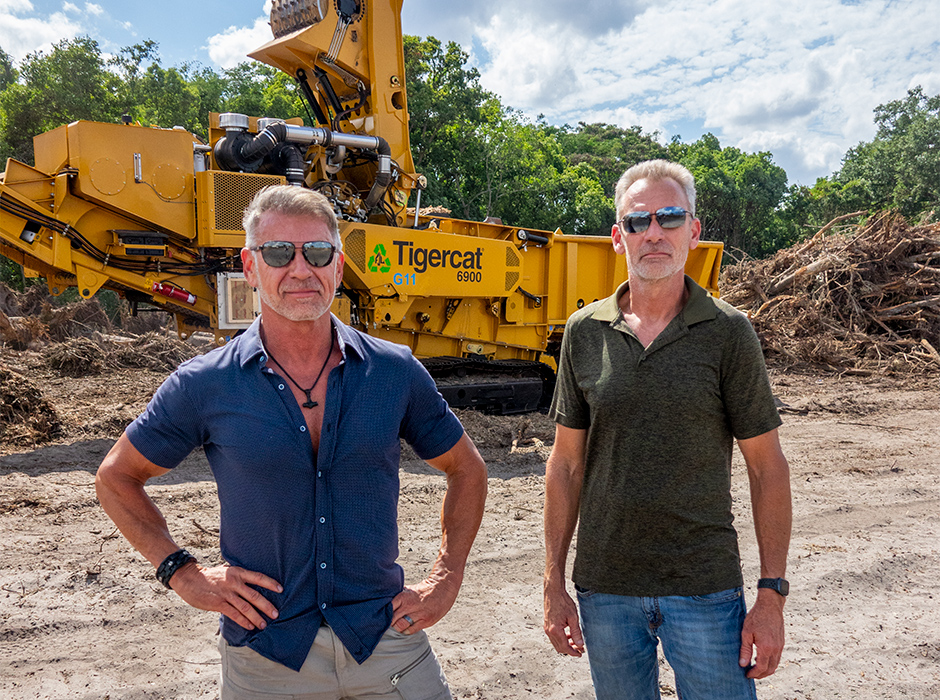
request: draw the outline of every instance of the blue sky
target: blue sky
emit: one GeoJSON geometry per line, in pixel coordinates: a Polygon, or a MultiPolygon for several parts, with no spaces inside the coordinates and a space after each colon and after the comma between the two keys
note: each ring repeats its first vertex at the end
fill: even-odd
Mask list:
{"type": "MultiPolygon", "coordinates": [[[[879,104],[904,97],[907,90],[919,84],[931,96],[940,92],[940,0],[578,0],[469,0],[446,4],[436,0],[405,0],[402,16],[405,33],[457,41],[468,51],[485,87],[531,117],[541,114],[551,123],[605,122],[657,131],[664,142],[677,135],[688,142],[709,131],[724,145],[773,153],[775,162],[785,168],[792,182],[808,184],[838,169],[845,150],[874,136],[873,109],[879,104]]],[[[150,38],[158,42],[164,67],[194,60],[216,69],[233,66],[271,37],[264,0],[142,3],[111,0],[0,0],[0,46],[17,60],[65,38],[90,34],[106,53],[150,38]]]]}

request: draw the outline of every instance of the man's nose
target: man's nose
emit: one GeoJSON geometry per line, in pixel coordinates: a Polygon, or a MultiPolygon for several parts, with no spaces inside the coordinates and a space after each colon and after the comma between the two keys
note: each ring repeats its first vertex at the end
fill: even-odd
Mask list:
{"type": "Polygon", "coordinates": [[[291,277],[303,279],[308,277],[313,274],[311,267],[304,257],[302,249],[298,246],[295,251],[295,254],[288,267],[288,273],[291,277]]]}
{"type": "Polygon", "coordinates": [[[659,240],[665,236],[665,231],[660,225],[656,216],[653,216],[649,226],[643,235],[645,239],[659,240]]]}

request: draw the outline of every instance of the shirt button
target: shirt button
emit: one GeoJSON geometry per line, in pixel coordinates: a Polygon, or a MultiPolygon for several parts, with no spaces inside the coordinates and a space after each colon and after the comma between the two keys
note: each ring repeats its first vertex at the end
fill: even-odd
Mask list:
{"type": "Polygon", "coordinates": [[[306,432],[306,426],[300,426],[300,431],[302,432],[306,432]]]}
{"type": "Polygon", "coordinates": [[[326,609],[326,603],[321,603],[320,607],[322,608],[320,609],[326,609]]]}
{"type": "Polygon", "coordinates": [[[283,391],[285,389],[285,385],[283,384],[281,384],[277,387],[280,388],[278,389],[283,391]]]}
{"type": "Polygon", "coordinates": [[[321,562],[320,567],[321,569],[325,569],[327,565],[326,564],[325,562],[321,562]]]}
{"type": "Polygon", "coordinates": [[[320,517],[319,522],[322,523],[320,524],[325,523],[325,517],[320,517]]]}
{"type": "Polygon", "coordinates": [[[317,473],[317,477],[320,478],[322,477],[322,471],[318,471],[317,473]]]}

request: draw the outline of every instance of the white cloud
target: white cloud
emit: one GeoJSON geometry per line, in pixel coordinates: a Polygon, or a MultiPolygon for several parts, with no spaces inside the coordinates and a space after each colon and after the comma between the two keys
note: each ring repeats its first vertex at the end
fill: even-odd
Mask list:
{"type": "MultiPolygon", "coordinates": [[[[492,11],[487,21],[476,26],[474,36],[484,50],[480,81],[507,103],[532,115],[542,113],[553,123],[610,120],[622,126],[638,125],[670,135],[670,125],[696,123],[717,135],[723,144],[753,150],[771,150],[793,180],[810,182],[837,169],[844,151],[875,134],[871,113],[878,104],[903,97],[909,88],[921,83],[928,94],[940,93],[940,72],[936,67],[937,40],[934,23],[926,20],[932,0],[916,0],[900,3],[889,0],[862,0],[849,6],[836,0],[816,0],[811,11],[802,3],[754,3],[747,0],[666,0],[634,15],[627,11],[617,30],[602,36],[593,22],[594,34],[556,19],[556,3],[551,0],[544,12],[531,8],[528,0],[509,6],[481,0],[492,11]],[[519,21],[518,6],[531,15],[528,22],[519,21]]],[[[577,7],[588,12],[594,3],[586,0],[577,7]]]]}
{"type": "Polygon", "coordinates": [[[20,61],[28,54],[39,50],[48,51],[55,42],[77,36],[82,30],[81,24],[72,20],[61,12],[35,17],[27,16],[34,11],[33,5],[27,0],[0,0],[0,46],[16,61],[20,61]]]}
{"type": "Polygon", "coordinates": [[[255,20],[251,26],[245,27],[231,26],[222,32],[211,36],[207,39],[207,48],[210,59],[224,69],[231,68],[242,62],[248,60],[248,54],[268,42],[273,38],[268,18],[271,10],[272,0],[265,0],[262,11],[263,15],[255,20]]]}
{"type": "Polygon", "coordinates": [[[24,13],[31,12],[34,8],[32,4],[29,0],[0,0],[0,14],[6,14],[15,12],[24,13]]]}
{"type": "Polygon", "coordinates": [[[102,16],[104,13],[104,9],[100,5],[93,3],[85,2],[85,11],[89,14],[96,16],[102,16]]]}
{"type": "Polygon", "coordinates": [[[65,2],[63,5],[63,11],[68,12],[77,13],[81,12],[78,6],[70,2],[65,2]]]}
{"type": "Polygon", "coordinates": [[[266,16],[255,20],[251,27],[230,27],[223,32],[209,37],[207,47],[209,56],[212,61],[224,69],[231,68],[244,61],[249,60],[247,54],[273,39],[272,33],[266,16]]]}

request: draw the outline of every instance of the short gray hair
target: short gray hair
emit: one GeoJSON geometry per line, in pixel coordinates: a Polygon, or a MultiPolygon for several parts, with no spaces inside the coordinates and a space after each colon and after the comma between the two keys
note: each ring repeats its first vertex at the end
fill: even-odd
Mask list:
{"type": "Polygon", "coordinates": [[[257,193],[243,213],[243,225],[246,235],[245,247],[250,248],[258,246],[258,226],[263,215],[268,212],[272,212],[288,216],[306,217],[325,224],[330,232],[337,250],[342,252],[342,241],[339,234],[337,218],[329,200],[322,194],[305,188],[286,185],[272,185],[264,188],[257,193]]]}
{"type": "Polygon", "coordinates": [[[624,209],[627,190],[636,182],[642,179],[648,179],[652,181],[659,181],[670,179],[677,183],[683,190],[688,201],[690,213],[695,216],[696,199],[695,180],[691,172],[685,167],[677,163],[660,159],[655,159],[638,163],[626,170],[617,182],[615,194],[616,214],[618,222],[627,213],[624,209]]]}

